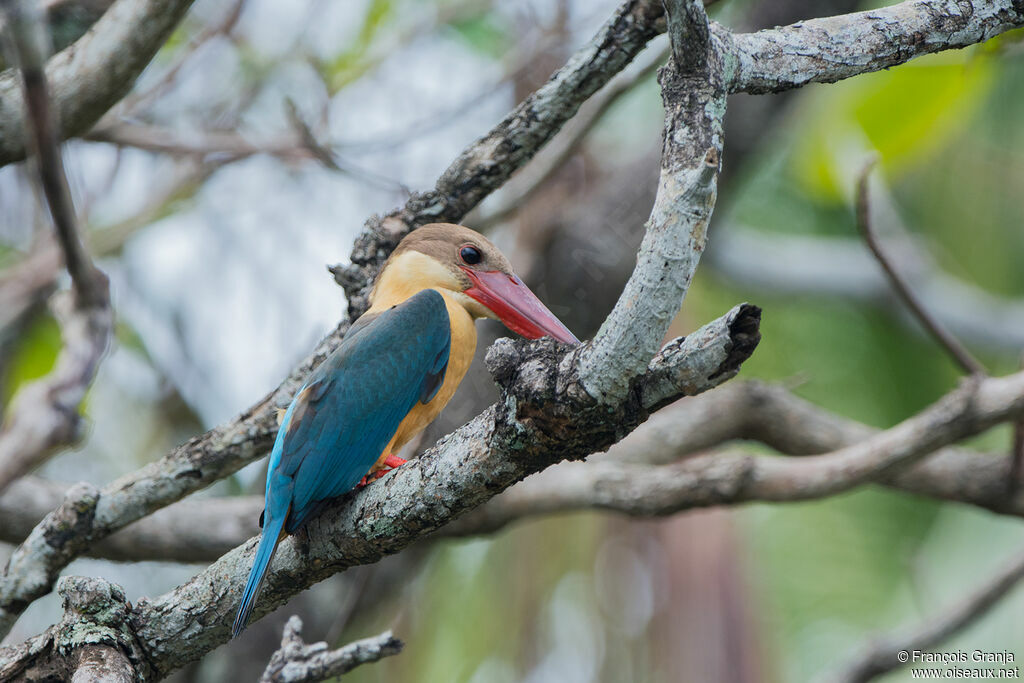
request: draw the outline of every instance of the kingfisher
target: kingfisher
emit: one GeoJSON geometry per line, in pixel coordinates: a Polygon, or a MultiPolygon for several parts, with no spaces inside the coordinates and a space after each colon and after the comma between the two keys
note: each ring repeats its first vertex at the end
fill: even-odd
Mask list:
{"type": "Polygon", "coordinates": [[[235,637],[246,627],[268,567],[281,538],[295,532],[329,500],[381,476],[406,462],[395,454],[430,423],[449,402],[472,362],[477,344],[476,318],[498,319],[514,332],[533,340],[547,335],[566,343],[579,344],[579,340],[544,305],[515,273],[506,257],[484,236],[459,224],[429,224],[411,232],[396,247],[375,282],[370,297],[370,309],[353,323],[338,348],[319,365],[294,397],[281,420],[268,465],[262,535],[231,634],[235,637]]]}

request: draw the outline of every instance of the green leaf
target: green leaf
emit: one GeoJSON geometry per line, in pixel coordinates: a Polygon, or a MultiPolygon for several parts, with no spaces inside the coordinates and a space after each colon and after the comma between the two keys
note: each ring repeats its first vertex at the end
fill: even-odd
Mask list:
{"type": "Polygon", "coordinates": [[[980,51],[956,51],[928,56],[893,69],[866,75],[813,91],[808,95],[807,112],[797,126],[800,132],[791,161],[792,174],[812,197],[833,201],[843,201],[849,189],[851,169],[872,151],[877,151],[888,176],[892,178],[928,162],[937,150],[966,127],[990,91],[994,81],[995,63],[980,51]]]}
{"type": "Polygon", "coordinates": [[[9,401],[21,386],[44,376],[51,371],[61,347],[60,329],[54,318],[47,313],[36,317],[27,327],[21,337],[16,343],[10,361],[10,368],[4,390],[5,404],[9,401]]]}

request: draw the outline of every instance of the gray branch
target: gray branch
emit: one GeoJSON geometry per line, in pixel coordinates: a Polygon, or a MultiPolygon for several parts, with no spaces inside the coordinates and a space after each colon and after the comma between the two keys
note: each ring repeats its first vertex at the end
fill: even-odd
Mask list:
{"type": "Polygon", "coordinates": [[[148,680],[151,672],[132,636],[129,623],[129,605],[122,589],[101,579],[80,577],[65,577],[58,586],[65,612],[60,622],[41,634],[19,645],[0,648],[0,681],[18,680],[29,681],[68,680],[77,683],[148,680]]]}
{"type": "Polygon", "coordinates": [[[363,664],[375,662],[385,657],[397,654],[402,651],[403,643],[387,631],[376,636],[353,642],[335,650],[328,650],[327,643],[319,642],[309,645],[304,643],[301,637],[302,621],[298,616],[292,616],[285,626],[281,646],[273,655],[261,679],[261,683],[303,683],[319,681],[342,675],[363,664]]]}
{"type": "MultiPolygon", "coordinates": [[[[46,66],[46,77],[51,86],[51,94],[60,124],[60,136],[66,138],[85,132],[112,106],[124,96],[191,5],[193,0],[117,0],[81,39],[52,58],[46,66]]],[[[0,72],[0,166],[24,159],[28,145],[25,133],[24,100],[14,71],[0,72]]]]}
{"type": "Polygon", "coordinates": [[[574,54],[548,82],[529,96],[489,132],[464,151],[440,177],[434,190],[413,196],[404,207],[385,216],[371,218],[355,242],[350,264],[331,267],[335,278],[345,289],[349,304],[349,312],[353,319],[366,310],[369,288],[388,255],[401,238],[420,225],[435,222],[457,222],[486,196],[502,185],[557,133],[587,99],[630,63],[652,38],[665,30],[661,0],[627,0],[590,41],[574,54]]]}
{"type": "Polygon", "coordinates": [[[710,35],[710,29],[703,0],[665,0],[668,30],[674,63],[679,73],[688,74],[701,70],[707,66],[710,35]]]}
{"type": "MultiPolygon", "coordinates": [[[[580,358],[580,382],[587,392],[598,400],[614,404],[627,396],[636,377],[643,373],[656,352],[680,308],[706,242],[706,233],[715,201],[722,148],[722,120],[725,114],[726,94],[722,80],[721,50],[713,46],[709,51],[706,74],[680,74],[672,63],[665,67],[660,78],[666,115],[660,178],[657,193],[634,270],[614,308],[580,358]]],[[[703,7],[692,5],[701,13],[703,7]]]]}
{"type": "Polygon", "coordinates": [[[44,71],[43,31],[40,18],[30,11],[28,3],[14,2],[5,7],[6,33],[19,66],[28,116],[24,119],[35,156],[39,179],[55,229],[56,239],[72,282],[71,295],[54,299],[54,311],[61,323],[63,343],[55,368],[49,375],[21,389],[0,431],[0,493],[12,482],[46,459],[60,447],[77,439],[80,423],[79,406],[94,376],[108,343],[113,327],[107,279],[93,264],[81,241],[51,111],[47,80],[44,71]]]}
{"type": "MultiPolygon", "coordinates": [[[[809,83],[828,83],[901,64],[917,56],[977,44],[1003,32],[1024,25],[1024,4],[1017,0],[911,0],[887,7],[832,17],[808,20],[784,27],[733,36],[731,92],[768,93],[800,87],[809,83]]],[[[726,39],[728,31],[716,25],[715,33],[726,39]]]]}

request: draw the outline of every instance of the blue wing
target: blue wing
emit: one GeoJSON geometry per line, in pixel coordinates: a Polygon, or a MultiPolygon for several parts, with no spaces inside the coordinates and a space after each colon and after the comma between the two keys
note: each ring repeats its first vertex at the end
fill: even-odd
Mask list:
{"type": "Polygon", "coordinates": [[[282,530],[290,533],[302,525],[320,502],[351,490],[375,463],[407,414],[417,403],[431,400],[443,382],[450,351],[450,323],[443,297],[435,290],[425,290],[373,318],[363,317],[353,326],[337,350],[320,365],[293,399],[280,426],[268,467],[264,532],[234,628],[235,635],[245,626],[282,530]]]}
{"type": "Polygon", "coordinates": [[[442,295],[433,290],[425,290],[354,330],[339,347],[313,374],[293,402],[280,429],[269,466],[267,491],[269,508],[273,488],[283,486],[291,489],[288,531],[300,526],[313,503],[343,494],[355,486],[382,453],[401,422],[417,402],[430,400],[442,382],[450,351],[450,323],[442,295]]]}

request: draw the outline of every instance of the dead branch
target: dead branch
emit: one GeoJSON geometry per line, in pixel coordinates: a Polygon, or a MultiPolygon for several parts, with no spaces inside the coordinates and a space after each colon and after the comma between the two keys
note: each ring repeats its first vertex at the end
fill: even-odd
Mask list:
{"type": "Polygon", "coordinates": [[[329,650],[325,641],[306,645],[301,637],[302,621],[298,616],[292,616],[285,626],[280,649],[273,654],[261,679],[261,683],[311,683],[342,675],[363,664],[375,662],[385,657],[397,654],[402,651],[403,643],[387,631],[376,636],[353,642],[334,650],[329,650]]]}

